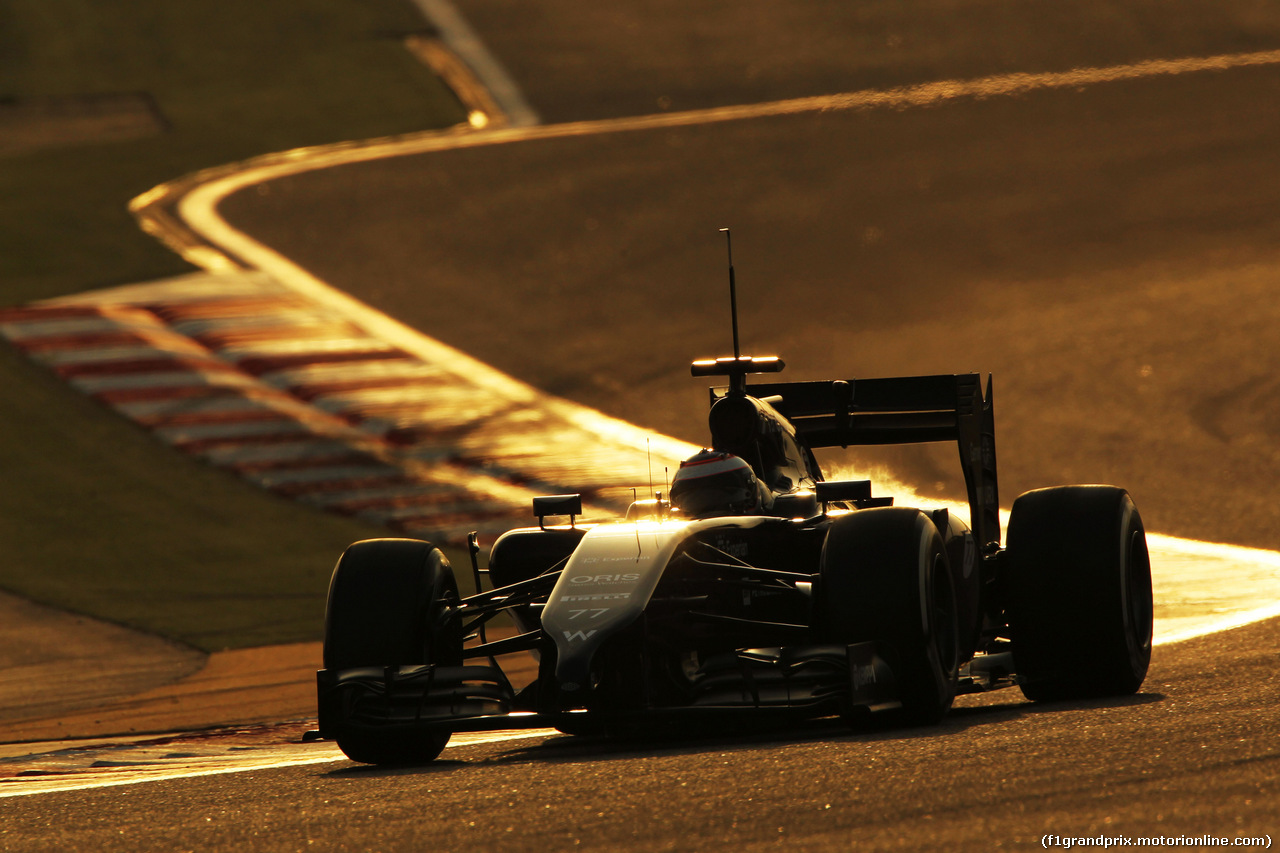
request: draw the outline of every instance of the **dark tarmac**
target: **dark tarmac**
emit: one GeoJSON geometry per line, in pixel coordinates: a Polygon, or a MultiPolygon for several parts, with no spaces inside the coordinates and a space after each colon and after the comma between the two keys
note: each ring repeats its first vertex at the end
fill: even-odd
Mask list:
{"type": "MultiPolygon", "coordinates": [[[[1280,667],[1280,619],[1159,650],[1141,694],[1119,700],[1033,705],[1011,690],[962,701],[938,728],[853,733],[831,724],[785,733],[630,744],[566,736],[450,749],[429,768],[380,769],[343,762],[6,799],[0,814],[0,850],[200,850],[696,850],[700,849],[899,850],[943,849],[961,851],[1041,849],[1043,836],[1276,838],[1280,823],[1280,667]]],[[[167,747],[177,753],[201,748],[176,742],[167,747]]]]}

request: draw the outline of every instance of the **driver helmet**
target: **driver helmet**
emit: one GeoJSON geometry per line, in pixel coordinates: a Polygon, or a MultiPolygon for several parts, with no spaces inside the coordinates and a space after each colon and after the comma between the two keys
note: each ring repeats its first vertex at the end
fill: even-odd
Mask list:
{"type": "Polygon", "coordinates": [[[763,511],[771,504],[770,495],[758,480],[750,466],[741,458],[725,452],[704,449],[681,463],[672,483],[670,493],[671,503],[689,517],[697,518],[758,513],[763,511]]]}

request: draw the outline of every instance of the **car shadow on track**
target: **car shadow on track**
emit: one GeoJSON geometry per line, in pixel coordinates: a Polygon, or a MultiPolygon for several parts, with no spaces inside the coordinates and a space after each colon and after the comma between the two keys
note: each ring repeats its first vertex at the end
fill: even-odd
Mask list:
{"type": "Polygon", "coordinates": [[[476,752],[464,758],[442,758],[425,765],[370,766],[361,765],[336,768],[324,774],[332,778],[361,778],[442,773],[466,767],[536,763],[553,764],[650,756],[692,755],[766,749],[818,743],[880,743],[965,736],[982,727],[1006,724],[1025,717],[1138,706],[1163,701],[1166,697],[1159,693],[1140,693],[1129,697],[1037,703],[1011,698],[995,701],[991,695],[976,697],[977,703],[956,705],[942,722],[929,726],[905,726],[890,716],[872,718],[855,727],[833,718],[795,724],[785,727],[760,725],[666,734],[653,732],[643,736],[551,735],[536,741],[509,741],[465,747],[476,752]]]}

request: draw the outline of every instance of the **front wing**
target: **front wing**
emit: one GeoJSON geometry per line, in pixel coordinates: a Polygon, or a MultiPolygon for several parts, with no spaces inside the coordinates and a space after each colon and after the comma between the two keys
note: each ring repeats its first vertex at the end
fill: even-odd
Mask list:
{"type": "Polygon", "coordinates": [[[894,673],[876,642],[850,645],[813,645],[739,650],[709,657],[690,677],[685,702],[612,704],[551,689],[515,692],[499,666],[390,666],[318,671],[317,676],[321,736],[336,737],[340,730],[433,730],[453,732],[552,727],[566,730],[609,729],[615,725],[650,720],[771,714],[804,718],[877,712],[900,707],[894,673]],[[527,698],[541,692],[542,700],[527,698]]]}

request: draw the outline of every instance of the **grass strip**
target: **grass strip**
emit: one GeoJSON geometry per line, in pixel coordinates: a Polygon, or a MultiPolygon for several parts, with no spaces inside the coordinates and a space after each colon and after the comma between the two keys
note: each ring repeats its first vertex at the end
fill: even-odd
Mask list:
{"type": "MultiPolygon", "coordinates": [[[[150,280],[187,271],[185,263],[140,232],[125,208],[131,198],[173,177],[271,151],[445,127],[464,120],[464,111],[444,86],[403,48],[403,38],[426,25],[406,0],[183,0],[134,0],[122,5],[84,0],[0,0],[0,130],[12,144],[0,147],[0,304],[9,305],[115,284],[150,280]],[[133,106],[132,123],[111,125],[113,101],[133,106]],[[138,104],[151,111],[149,120],[137,120],[138,104]]],[[[0,412],[0,586],[40,601],[161,634],[210,650],[319,638],[329,571],[346,543],[386,532],[273,497],[168,448],[2,345],[0,375],[9,402],[0,412]]]]}

